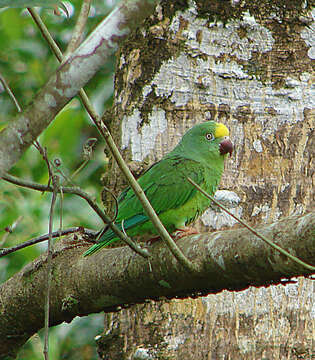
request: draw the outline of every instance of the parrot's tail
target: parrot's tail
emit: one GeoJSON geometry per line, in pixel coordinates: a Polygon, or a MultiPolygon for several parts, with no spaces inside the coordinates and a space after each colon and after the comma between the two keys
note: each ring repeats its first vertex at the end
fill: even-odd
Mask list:
{"type": "MultiPolygon", "coordinates": [[[[85,257],[90,255],[98,251],[102,248],[107,246],[116,241],[120,239],[116,236],[116,235],[111,229],[107,229],[105,232],[98,241],[98,242],[89,248],[83,255],[85,257]]],[[[133,216],[133,217],[125,221],[123,230],[126,230],[131,228],[137,225],[140,225],[149,219],[144,215],[140,214],[140,215],[133,216]]],[[[122,229],[122,224],[120,223],[116,223],[116,224],[121,231],[122,229]]]]}
{"type": "Polygon", "coordinates": [[[97,243],[90,247],[83,255],[85,257],[90,255],[98,251],[102,248],[105,247],[115,241],[117,240],[115,239],[109,239],[108,241],[104,241],[100,243],[97,243]]]}
{"type": "Polygon", "coordinates": [[[95,244],[86,251],[83,255],[85,257],[90,255],[96,252],[101,249],[104,245],[99,243],[97,244],[95,244]]]}
{"type": "Polygon", "coordinates": [[[103,235],[103,236],[99,241],[99,242],[90,247],[83,255],[85,257],[90,255],[98,251],[102,248],[107,246],[118,239],[114,238],[114,233],[110,230],[103,235]]]}

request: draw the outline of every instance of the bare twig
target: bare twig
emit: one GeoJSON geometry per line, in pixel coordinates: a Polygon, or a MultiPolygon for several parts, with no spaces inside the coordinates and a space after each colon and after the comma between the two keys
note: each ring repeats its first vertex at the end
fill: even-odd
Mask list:
{"type": "MultiPolygon", "coordinates": [[[[147,249],[143,249],[136,244],[128,237],[126,237],[104,212],[90,196],[90,195],[78,187],[62,187],[62,192],[69,194],[74,194],[79,196],[88,202],[88,203],[99,216],[117,235],[121,239],[130,247],[136,252],[140,255],[146,258],[150,256],[150,254],[147,249]]],[[[1,177],[5,180],[16,185],[24,187],[43,192],[47,191],[49,192],[53,192],[53,186],[44,185],[25,180],[19,179],[11,175],[6,173],[1,177]]]]}
{"type": "Polygon", "coordinates": [[[58,229],[59,234],[61,233],[63,226],[63,206],[64,196],[62,187],[60,187],[60,218],[59,216],[60,221],[59,226],[59,231],[58,229]]]}
{"type": "Polygon", "coordinates": [[[72,37],[67,47],[67,49],[64,56],[66,57],[68,54],[72,52],[78,47],[82,40],[82,37],[84,30],[88,17],[91,5],[91,0],[84,0],[82,4],[80,12],[75,26],[73,32],[72,37]]]}
{"type": "Polygon", "coordinates": [[[53,174],[52,168],[54,168],[55,172],[60,174],[65,181],[65,183],[71,183],[69,184],[74,185],[71,181],[71,179],[62,171],[60,167],[61,165],[61,160],[57,158],[52,161],[49,160],[46,147],[42,147],[38,140],[36,140],[32,143],[42,156],[42,157],[46,164],[48,169],[49,177],[48,185],[50,185],[53,174]]]}
{"type": "Polygon", "coordinates": [[[54,211],[57,195],[59,192],[59,176],[54,175],[52,179],[53,188],[51,204],[49,218],[49,234],[48,243],[47,266],[47,285],[45,303],[45,319],[44,334],[45,332],[44,341],[44,349],[43,351],[45,360],[49,360],[49,314],[50,296],[52,273],[52,265],[53,243],[52,237],[53,227],[53,223],[54,211]]]}
{"type": "Polygon", "coordinates": [[[258,232],[244,221],[239,218],[232,213],[224,206],[213,197],[207,193],[199,186],[192,180],[188,177],[187,178],[187,179],[192,185],[196,187],[196,189],[209,199],[213,201],[215,204],[226,212],[246,228],[259,238],[278,251],[289,258],[293,261],[306,268],[309,270],[315,270],[315,267],[304,262],[298,258],[294,256],[284,249],[277,245],[275,243],[268,239],[258,232]]]}
{"type": "Polygon", "coordinates": [[[75,170],[71,176],[71,179],[73,179],[83,170],[90,160],[92,156],[93,152],[93,150],[97,141],[97,139],[95,138],[89,138],[85,143],[83,147],[83,158],[84,160],[80,166],[75,170]]]}
{"type": "Polygon", "coordinates": [[[53,52],[59,61],[61,62],[63,57],[62,53],[57,45],[51,36],[46,26],[41,19],[41,18],[34,8],[28,8],[28,10],[33,19],[37,25],[43,36],[51,48],[53,52]]]}
{"type": "Polygon", "coordinates": [[[53,174],[52,169],[52,165],[48,158],[47,153],[47,149],[42,147],[38,140],[35,140],[33,143],[34,147],[36,148],[41,155],[46,164],[49,176],[48,183],[47,185],[50,186],[52,179],[53,174]]]}
{"type": "Polygon", "coordinates": [[[18,112],[21,112],[22,110],[18,102],[18,101],[11,90],[5,79],[0,72],[0,80],[4,88],[13,102],[15,106],[16,107],[18,112]]]}
{"type": "Polygon", "coordinates": [[[50,185],[51,179],[53,175],[52,168],[54,168],[55,172],[60,174],[64,180],[63,185],[70,183],[72,186],[76,186],[75,185],[72,181],[73,176],[77,175],[79,171],[80,171],[84,168],[88,161],[84,161],[74,173],[71,177],[67,176],[62,170],[61,167],[62,161],[58,158],[54,159],[54,161],[49,161],[47,153],[47,149],[42,147],[38,141],[39,140],[35,140],[33,144],[37,150],[38,150],[46,164],[48,169],[49,177],[48,185],[50,185]]]}
{"type": "MultiPolygon", "coordinates": [[[[6,255],[19,250],[38,243],[48,240],[49,236],[49,234],[45,234],[45,235],[40,236],[27,241],[12,247],[8,248],[4,248],[0,249],[0,258],[6,255]]],[[[88,236],[90,238],[95,238],[99,232],[87,229],[80,227],[74,227],[66,229],[52,232],[52,238],[60,237],[74,233],[80,232],[81,233],[88,236]]]]}
{"type": "Polygon", "coordinates": [[[105,192],[108,192],[112,197],[114,201],[115,205],[115,209],[114,214],[112,218],[112,222],[115,222],[116,219],[118,214],[118,200],[114,193],[109,189],[107,187],[103,186],[103,191],[102,189],[101,195],[103,203],[105,202],[103,200],[105,192]]]}
{"type": "Polygon", "coordinates": [[[89,160],[84,160],[74,172],[72,173],[71,178],[72,179],[74,179],[86,166],[89,162],[89,160]]]}

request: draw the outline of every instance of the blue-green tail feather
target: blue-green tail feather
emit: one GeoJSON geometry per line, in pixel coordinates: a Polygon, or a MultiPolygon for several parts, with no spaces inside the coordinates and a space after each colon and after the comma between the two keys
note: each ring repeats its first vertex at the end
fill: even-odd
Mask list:
{"type": "Polygon", "coordinates": [[[85,257],[90,255],[96,252],[102,248],[107,246],[116,241],[118,239],[116,238],[112,238],[105,241],[99,242],[95,244],[86,251],[83,255],[85,257]]]}
{"type": "MultiPolygon", "coordinates": [[[[102,236],[98,241],[99,242],[95,244],[88,249],[83,255],[85,257],[90,255],[96,252],[102,248],[107,246],[116,241],[119,240],[119,239],[114,232],[110,229],[108,229],[102,236]]],[[[123,223],[124,230],[126,231],[134,227],[135,226],[142,224],[149,219],[144,215],[137,215],[127,220],[123,223]]],[[[122,229],[121,223],[116,223],[116,224],[121,231],[122,229]]]]}

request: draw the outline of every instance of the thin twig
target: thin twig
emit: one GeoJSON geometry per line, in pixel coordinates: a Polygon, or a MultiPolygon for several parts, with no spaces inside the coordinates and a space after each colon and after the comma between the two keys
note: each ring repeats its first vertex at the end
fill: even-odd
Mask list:
{"type": "Polygon", "coordinates": [[[89,138],[85,143],[83,146],[83,152],[82,156],[84,160],[83,161],[81,165],[74,171],[70,177],[72,179],[78,175],[86,166],[91,159],[93,154],[93,150],[97,141],[97,139],[95,138],[89,138]]]}
{"type": "Polygon", "coordinates": [[[75,26],[73,32],[72,37],[68,45],[65,53],[64,56],[65,57],[76,49],[80,44],[82,40],[82,37],[86,24],[90,10],[91,4],[91,0],[84,0],[82,4],[78,18],[75,26]]]}
{"type": "Polygon", "coordinates": [[[258,232],[244,221],[239,218],[233,214],[224,206],[210,195],[208,194],[199,186],[192,180],[188,177],[187,176],[187,180],[199,191],[205,196],[212,201],[219,207],[229,214],[231,216],[246,228],[259,238],[278,251],[289,258],[293,261],[306,268],[309,270],[315,270],[315,267],[304,262],[298,258],[294,256],[284,249],[277,245],[275,243],[268,239],[258,232]]]}
{"type": "Polygon", "coordinates": [[[71,178],[72,179],[73,179],[85,168],[89,161],[90,160],[84,160],[78,168],[72,173],[71,178]]]}
{"type": "Polygon", "coordinates": [[[58,192],[59,192],[59,176],[54,175],[52,179],[53,188],[51,204],[49,216],[49,234],[48,243],[47,266],[47,285],[45,303],[45,319],[44,334],[45,332],[44,341],[44,349],[43,351],[45,360],[49,360],[49,320],[50,296],[52,273],[52,263],[53,243],[52,236],[53,228],[53,224],[54,210],[58,192]]]}
{"type": "Polygon", "coordinates": [[[113,212],[114,214],[111,220],[113,222],[115,222],[118,215],[118,200],[114,193],[109,189],[107,187],[103,186],[103,191],[102,189],[101,195],[103,203],[104,205],[104,199],[103,201],[104,195],[104,193],[107,192],[111,195],[114,201],[115,207],[115,211],[113,212]]]}
{"type": "Polygon", "coordinates": [[[49,175],[48,185],[50,185],[53,174],[52,168],[54,168],[55,172],[55,173],[59,173],[62,177],[64,179],[65,183],[69,183],[74,186],[74,185],[69,177],[64,174],[60,167],[61,165],[61,160],[57,158],[52,161],[49,160],[46,147],[42,147],[38,140],[34,140],[33,144],[37,150],[38,150],[41,155],[47,166],[48,171],[49,175]]]}
{"type": "MultiPolygon", "coordinates": [[[[116,233],[118,237],[122,240],[137,253],[145,258],[149,258],[150,254],[147,249],[143,249],[133,242],[130,238],[125,236],[123,233],[111,220],[90,196],[90,195],[78,187],[62,187],[62,192],[64,193],[77,195],[87,201],[88,203],[104,222],[116,233]]],[[[49,192],[53,192],[53,186],[44,185],[25,180],[19,179],[7,173],[1,176],[5,180],[16,185],[24,187],[43,192],[47,191],[49,192]]]]}
{"type": "Polygon", "coordinates": [[[63,227],[63,207],[64,195],[62,187],[60,187],[60,215],[59,219],[60,219],[59,229],[58,231],[60,235],[63,227]]]}
{"type": "Polygon", "coordinates": [[[41,19],[41,18],[34,8],[28,8],[28,10],[33,19],[37,25],[43,36],[51,48],[53,52],[59,61],[61,62],[63,58],[62,52],[60,50],[58,46],[53,39],[50,34],[46,26],[41,19]]]}
{"type": "MultiPolygon", "coordinates": [[[[0,258],[11,253],[35,244],[48,240],[50,234],[46,234],[41,236],[34,238],[22,243],[12,247],[8,248],[4,248],[0,249],[0,258]]],[[[87,237],[95,238],[99,232],[87,229],[80,227],[74,227],[66,229],[52,232],[52,238],[60,237],[74,233],[80,232],[81,234],[89,236],[87,237]]]]}
{"type": "Polygon", "coordinates": [[[0,72],[0,80],[4,88],[13,102],[15,106],[16,107],[18,112],[21,112],[22,110],[18,102],[18,101],[11,90],[5,79],[0,72]]]}
{"type": "Polygon", "coordinates": [[[34,146],[38,151],[42,157],[45,162],[46,163],[49,177],[47,185],[50,186],[53,174],[52,169],[51,170],[52,165],[49,160],[47,154],[47,149],[42,147],[38,140],[35,140],[33,143],[34,146]]]}

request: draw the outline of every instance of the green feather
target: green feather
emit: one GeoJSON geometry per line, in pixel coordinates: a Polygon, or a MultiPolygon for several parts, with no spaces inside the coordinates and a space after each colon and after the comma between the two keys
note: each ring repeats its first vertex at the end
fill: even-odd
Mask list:
{"type": "MultiPolygon", "coordinates": [[[[209,121],[197,125],[190,129],[183,137],[179,144],[167,155],[160,161],[151,166],[138,180],[139,184],[167,230],[172,233],[177,229],[190,224],[209,207],[210,201],[193,187],[187,180],[187,176],[209,193],[213,195],[217,188],[223,171],[225,154],[220,153],[220,144],[228,134],[228,130],[224,125],[209,121]]],[[[121,229],[122,220],[124,231],[130,236],[153,236],[157,234],[156,230],[145,213],[140,202],[131,188],[127,187],[118,198],[118,213],[115,223],[121,229]]],[[[98,242],[85,252],[84,256],[89,255],[119,239],[110,228],[105,233],[98,242]]]]}

